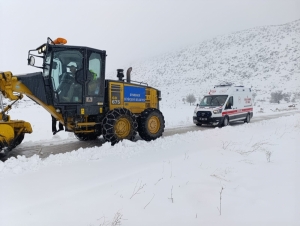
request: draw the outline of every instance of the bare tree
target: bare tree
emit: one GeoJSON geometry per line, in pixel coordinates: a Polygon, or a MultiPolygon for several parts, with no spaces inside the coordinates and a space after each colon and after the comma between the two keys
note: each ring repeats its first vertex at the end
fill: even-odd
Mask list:
{"type": "Polygon", "coordinates": [[[196,99],[194,95],[193,94],[189,94],[186,98],[186,100],[189,104],[190,102],[190,105],[196,101],[196,99]]]}
{"type": "Polygon", "coordinates": [[[285,93],[283,94],[283,98],[286,102],[290,102],[291,98],[291,94],[289,93],[285,93]]]}
{"type": "Polygon", "coordinates": [[[141,194],[139,193],[144,187],[145,186],[147,185],[145,184],[142,185],[142,181],[141,180],[139,186],[137,186],[139,181],[139,179],[136,184],[131,197],[130,198],[130,199],[137,194],[141,194]]]}
{"type": "Polygon", "coordinates": [[[284,98],[284,94],[283,96],[282,91],[275,91],[277,92],[273,92],[272,91],[271,96],[270,102],[273,103],[278,103],[284,98]]]}
{"type": "Polygon", "coordinates": [[[254,102],[257,95],[257,93],[252,93],[253,102],[254,102]]]}
{"type": "Polygon", "coordinates": [[[222,192],[224,188],[222,186],[220,193],[220,204],[219,208],[217,206],[218,211],[219,209],[219,214],[221,215],[221,209],[222,211],[221,206],[222,202],[221,204],[222,196],[222,192]]]}

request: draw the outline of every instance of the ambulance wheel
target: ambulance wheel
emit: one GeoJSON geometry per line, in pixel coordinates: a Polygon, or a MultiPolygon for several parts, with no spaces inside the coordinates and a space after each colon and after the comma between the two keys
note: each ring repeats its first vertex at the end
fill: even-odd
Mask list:
{"type": "Polygon", "coordinates": [[[197,123],[196,126],[202,126],[202,124],[201,123],[197,123]]]}
{"type": "Polygon", "coordinates": [[[245,123],[249,123],[250,121],[250,114],[247,114],[246,119],[244,121],[245,123]]]}
{"type": "Polygon", "coordinates": [[[165,122],[163,114],[157,109],[151,108],[149,108],[144,110],[141,114],[138,119],[138,131],[141,138],[147,141],[155,140],[156,139],[162,136],[162,134],[164,131],[165,126],[165,122]]]}
{"type": "Polygon", "coordinates": [[[116,109],[109,111],[104,118],[102,122],[103,128],[102,132],[104,140],[110,142],[112,146],[113,145],[117,143],[121,140],[126,139],[130,140],[134,140],[135,137],[137,133],[137,129],[138,125],[136,119],[136,118],[132,113],[132,112],[125,108],[116,108],[116,109]]]}
{"type": "Polygon", "coordinates": [[[228,116],[225,116],[223,122],[223,127],[224,127],[228,126],[229,122],[228,116]]]}

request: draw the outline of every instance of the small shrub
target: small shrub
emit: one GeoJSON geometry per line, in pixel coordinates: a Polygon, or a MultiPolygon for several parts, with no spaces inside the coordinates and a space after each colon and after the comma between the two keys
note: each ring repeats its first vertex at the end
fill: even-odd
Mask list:
{"type": "Polygon", "coordinates": [[[277,92],[272,92],[271,95],[270,103],[279,103],[284,97],[284,96],[282,92],[283,91],[275,91],[277,92]]]}
{"type": "Polygon", "coordinates": [[[193,94],[189,94],[186,98],[186,100],[189,104],[190,102],[190,105],[196,101],[196,99],[194,95],[193,94]]]}

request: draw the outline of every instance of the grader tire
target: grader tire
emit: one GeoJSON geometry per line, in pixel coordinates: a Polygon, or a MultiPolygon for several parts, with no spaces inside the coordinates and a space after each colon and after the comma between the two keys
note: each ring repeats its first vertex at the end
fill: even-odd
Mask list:
{"type": "Polygon", "coordinates": [[[96,133],[74,133],[75,137],[79,140],[82,141],[86,141],[98,139],[96,138],[98,137],[96,133]]]}
{"type": "Polygon", "coordinates": [[[109,111],[104,118],[102,122],[103,128],[102,132],[104,140],[111,143],[113,145],[124,139],[127,139],[133,141],[137,133],[137,129],[138,125],[135,117],[132,113],[132,112],[125,108],[116,108],[116,109],[109,111]]]}
{"type": "Polygon", "coordinates": [[[164,131],[165,126],[165,122],[163,114],[157,109],[151,108],[147,109],[145,109],[141,114],[138,121],[139,122],[138,131],[141,138],[147,141],[155,140],[156,139],[162,136],[162,134],[164,131]]]}

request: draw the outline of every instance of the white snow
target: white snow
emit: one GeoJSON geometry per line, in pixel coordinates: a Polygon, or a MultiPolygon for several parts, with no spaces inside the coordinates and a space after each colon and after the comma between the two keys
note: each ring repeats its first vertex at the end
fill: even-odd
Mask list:
{"type": "MultiPolygon", "coordinates": [[[[294,115],[240,125],[211,129],[166,137],[150,142],[141,141],[131,142],[126,140],[114,146],[106,143],[100,147],[81,149],[64,154],[52,155],[43,160],[36,155],[30,158],[19,156],[0,163],[0,190],[2,195],[0,205],[0,225],[8,226],[13,225],[79,225],[203,225],[300,225],[300,200],[299,189],[300,181],[299,152],[300,122],[299,113],[294,109],[294,115]]],[[[51,116],[37,105],[26,103],[28,107],[13,109],[14,117],[32,122],[34,133],[26,136],[22,145],[30,146],[31,143],[53,140],[54,143],[68,139],[75,139],[71,133],[62,132],[52,137],[51,130],[51,116]]],[[[167,128],[191,125],[194,106],[181,104],[174,108],[161,109],[165,114],[167,128]]],[[[275,114],[288,109],[284,104],[264,107],[270,112],[259,113],[260,109],[256,109],[255,116],[275,114]],[[273,112],[272,107],[278,110],[273,112]]]]}

